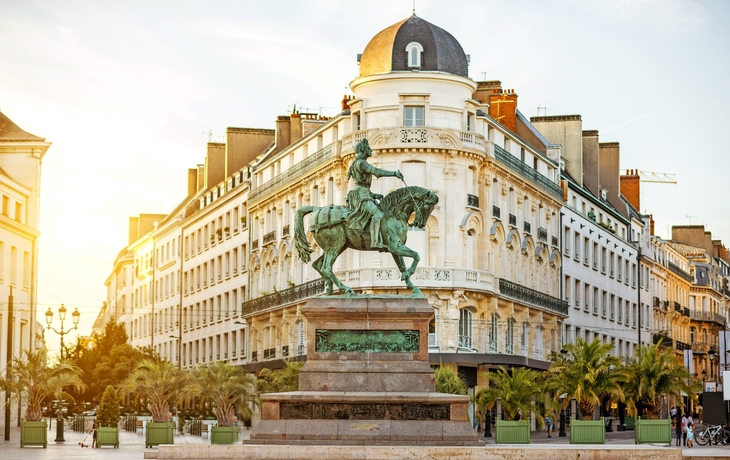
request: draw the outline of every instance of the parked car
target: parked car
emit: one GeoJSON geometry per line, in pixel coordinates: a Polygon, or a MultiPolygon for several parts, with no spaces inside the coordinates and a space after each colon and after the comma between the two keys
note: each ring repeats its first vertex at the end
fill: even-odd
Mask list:
{"type": "Polygon", "coordinates": [[[83,416],[96,416],[97,411],[95,410],[90,410],[82,413],[83,416]]]}

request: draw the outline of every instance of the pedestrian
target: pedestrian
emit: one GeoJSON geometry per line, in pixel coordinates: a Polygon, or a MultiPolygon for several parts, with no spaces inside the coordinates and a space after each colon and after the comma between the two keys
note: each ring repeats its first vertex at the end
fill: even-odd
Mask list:
{"type": "Polygon", "coordinates": [[[691,419],[690,417],[690,422],[687,427],[687,446],[692,449],[694,437],[693,430],[693,422],[692,424],[691,419]]]}
{"type": "Polygon", "coordinates": [[[670,418],[675,419],[677,415],[677,409],[675,406],[671,406],[673,407],[670,410],[670,418]]]}
{"type": "Polygon", "coordinates": [[[545,422],[547,433],[547,437],[550,438],[553,430],[553,419],[549,412],[545,417],[545,422]]]}
{"type": "Polygon", "coordinates": [[[92,448],[96,448],[97,437],[96,426],[96,422],[94,421],[92,425],[92,448]]]}
{"type": "Polygon", "coordinates": [[[675,416],[675,424],[676,442],[676,446],[680,446],[682,441],[682,432],[683,434],[682,427],[682,423],[678,420],[676,420],[676,413],[675,416]]]}

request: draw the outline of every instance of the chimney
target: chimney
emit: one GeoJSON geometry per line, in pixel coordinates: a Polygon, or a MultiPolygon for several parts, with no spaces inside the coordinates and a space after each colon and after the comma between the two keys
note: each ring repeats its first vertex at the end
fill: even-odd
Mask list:
{"type": "Polygon", "coordinates": [[[599,197],[603,190],[606,190],[606,200],[619,210],[624,216],[628,218],[627,211],[621,212],[624,208],[617,205],[621,202],[618,199],[620,192],[620,146],[618,142],[610,142],[606,143],[599,143],[599,192],[598,190],[599,197]]]}
{"type": "Polygon", "coordinates": [[[498,89],[493,89],[489,96],[489,115],[504,126],[511,132],[516,133],[516,127],[517,95],[513,89],[504,90],[498,89]]]}
{"type": "Polygon", "coordinates": [[[273,143],[275,139],[275,130],[269,129],[243,128],[228,127],[226,133],[226,170],[225,177],[228,177],[246,166],[258,156],[267,150],[273,143]]]}
{"type": "Polygon", "coordinates": [[[600,175],[599,160],[599,132],[596,130],[582,130],[582,150],[583,170],[582,175],[583,185],[596,194],[599,195],[599,179],[600,175]]]}
{"type": "Polygon", "coordinates": [[[349,106],[349,102],[354,99],[354,96],[346,95],[344,95],[342,100],[341,102],[342,112],[343,112],[350,109],[349,106]]]}
{"type": "Polygon", "coordinates": [[[655,234],[655,222],[653,218],[653,214],[650,214],[650,236],[654,236],[655,234]]]}
{"type": "Polygon", "coordinates": [[[206,184],[205,177],[205,165],[201,164],[197,165],[197,191],[199,191],[205,188],[206,184]]]}
{"type": "Polygon", "coordinates": [[[197,168],[188,169],[187,194],[188,197],[195,195],[198,189],[198,173],[197,168]]]}
{"type": "Polygon", "coordinates": [[[625,175],[620,175],[620,189],[621,193],[626,199],[636,210],[640,211],[640,177],[637,170],[627,170],[625,175]]]}
{"type": "Polygon", "coordinates": [[[131,245],[139,239],[139,217],[129,217],[128,234],[128,245],[131,245]]]}
{"type": "Polygon", "coordinates": [[[290,143],[293,143],[297,141],[302,138],[302,125],[301,116],[298,112],[291,113],[290,143]]]}
{"type": "MultiPolygon", "coordinates": [[[[583,186],[583,158],[582,119],[581,115],[561,115],[557,116],[547,116],[531,117],[529,122],[552,144],[561,146],[560,154],[564,160],[565,170],[581,186],[583,186]]],[[[600,196],[600,192],[594,189],[594,193],[600,196]]]]}
{"type": "Polygon", "coordinates": [[[207,151],[205,168],[206,176],[206,189],[217,185],[225,179],[225,163],[226,143],[215,143],[209,142],[207,145],[207,151]]]}
{"type": "Polygon", "coordinates": [[[290,145],[291,141],[291,118],[288,116],[278,116],[276,122],[276,146],[275,151],[278,152],[290,145]]]}

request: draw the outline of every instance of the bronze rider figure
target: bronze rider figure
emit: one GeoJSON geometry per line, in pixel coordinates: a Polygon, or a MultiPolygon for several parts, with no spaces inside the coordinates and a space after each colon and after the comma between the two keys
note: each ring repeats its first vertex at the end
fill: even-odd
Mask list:
{"type": "Polygon", "coordinates": [[[367,139],[363,139],[355,145],[356,158],[348,169],[347,179],[353,178],[355,187],[349,191],[346,198],[350,211],[346,217],[349,227],[363,232],[370,222],[370,239],[372,248],[383,248],[380,225],[383,214],[374,201],[382,199],[382,195],[371,193],[372,176],[378,177],[395,177],[403,181],[403,174],[399,171],[391,171],[380,169],[369,164],[366,160],[373,155],[367,139]]]}

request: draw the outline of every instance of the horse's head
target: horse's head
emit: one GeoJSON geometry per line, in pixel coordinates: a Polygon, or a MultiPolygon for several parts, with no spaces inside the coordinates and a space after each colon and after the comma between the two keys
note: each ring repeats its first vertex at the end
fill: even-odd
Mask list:
{"type": "Polygon", "coordinates": [[[419,197],[416,198],[416,209],[414,209],[415,214],[415,218],[412,224],[412,226],[423,229],[427,222],[429,217],[438,201],[438,196],[430,190],[420,189],[419,197]]]}

